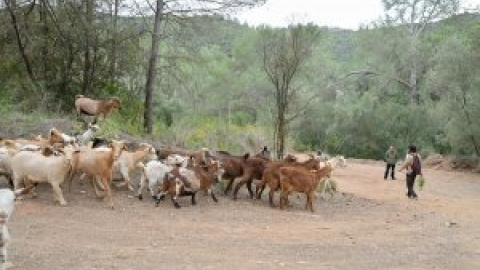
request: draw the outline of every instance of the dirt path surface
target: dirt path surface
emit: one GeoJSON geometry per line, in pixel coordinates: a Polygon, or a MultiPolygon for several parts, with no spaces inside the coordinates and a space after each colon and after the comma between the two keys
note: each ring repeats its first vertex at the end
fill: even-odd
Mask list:
{"type": "Polygon", "coordinates": [[[51,202],[51,190],[49,186],[40,186],[37,198],[28,198],[18,203],[9,225],[12,240],[9,247],[9,259],[13,265],[10,269],[41,270],[120,269],[232,269],[480,269],[480,175],[426,170],[427,182],[425,189],[419,192],[419,201],[406,199],[404,175],[399,175],[396,181],[383,181],[383,166],[379,164],[349,164],[347,168],[341,168],[333,173],[342,193],[324,201],[318,199],[315,204],[316,212],[312,214],[304,209],[305,199],[303,195],[291,197],[292,205],[286,212],[270,208],[265,195],[261,202],[248,199],[244,190],[237,202],[221,195],[217,205],[210,198],[199,195],[197,206],[191,206],[188,198],[180,199],[183,208],[176,210],[168,199],[158,208],[148,197],[142,201],[132,197],[125,190],[114,190],[116,210],[109,210],[103,202],[97,200],[89,186],[74,185],[71,193],[65,192],[68,207],[60,207],[51,202]]]}

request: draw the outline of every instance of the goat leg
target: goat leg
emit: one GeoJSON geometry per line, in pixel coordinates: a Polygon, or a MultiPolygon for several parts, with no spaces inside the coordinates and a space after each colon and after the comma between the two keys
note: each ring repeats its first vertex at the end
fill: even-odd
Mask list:
{"type": "Polygon", "coordinates": [[[256,199],[260,200],[263,192],[265,188],[265,183],[261,182],[256,185],[256,192],[255,190],[256,195],[256,199]]]}
{"type": "Polygon", "coordinates": [[[162,193],[155,195],[152,196],[152,197],[155,201],[156,204],[154,205],[158,206],[160,203],[165,197],[165,193],[162,192],[162,193]]]}
{"type": "Polygon", "coordinates": [[[309,207],[311,212],[314,212],[313,205],[313,195],[314,191],[313,190],[308,192],[307,193],[307,204],[309,207]]]}
{"type": "Polygon", "coordinates": [[[112,180],[110,175],[103,175],[101,181],[102,179],[102,184],[105,189],[104,194],[105,192],[104,201],[107,201],[108,204],[110,209],[114,209],[114,205],[113,200],[111,186],[110,188],[111,180],[112,180]]]}
{"type": "Polygon", "coordinates": [[[51,183],[52,188],[54,193],[54,196],[55,200],[59,202],[61,206],[66,206],[67,204],[63,196],[62,191],[58,183],[51,183]]]}
{"type": "Polygon", "coordinates": [[[275,190],[271,189],[270,188],[269,195],[269,203],[271,207],[275,207],[275,205],[273,201],[274,194],[275,190]]]}
{"type": "Polygon", "coordinates": [[[171,196],[171,199],[176,209],[177,207],[177,209],[181,208],[181,207],[178,202],[177,200],[177,196],[171,196]]]}
{"type": "Polygon", "coordinates": [[[231,190],[233,182],[234,182],[234,178],[231,178],[226,180],[229,181],[226,188],[225,187],[224,194],[225,196],[229,194],[227,193],[231,190]]]}
{"type": "Polygon", "coordinates": [[[209,192],[211,196],[214,201],[214,202],[218,202],[218,200],[215,195],[212,189],[209,189],[208,192],[209,192]]]}
{"type": "MultiPolygon", "coordinates": [[[[243,184],[247,183],[247,187],[248,189],[248,184],[250,181],[250,185],[252,180],[251,177],[248,175],[244,175],[241,179],[237,184],[234,189],[233,196],[233,200],[237,200],[237,195],[240,188],[243,184]]],[[[250,187],[249,191],[252,198],[253,198],[253,192],[251,190],[251,184],[250,187]]]]}
{"type": "Polygon", "coordinates": [[[187,196],[191,196],[191,201],[192,205],[196,205],[196,200],[195,195],[196,197],[196,192],[192,191],[185,191],[183,190],[180,194],[181,197],[187,196]]]}
{"type": "Polygon", "coordinates": [[[250,180],[246,182],[246,185],[248,190],[250,194],[250,199],[253,199],[254,198],[254,194],[252,188],[253,179],[251,178],[250,180]]]}
{"type": "Polygon", "coordinates": [[[284,209],[285,201],[285,192],[282,191],[280,195],[280,201],[279,205],[280,209],[284,210],[282,209],[284,209]]]}
{"type": "MultiPolygon", "coordinates": [[[[7,265],[7,245],[9,240],[8,229],[5,223],[2,223],[0,227],[0,269],[2,270],[6,269],[7,265]]],[[[3,219],[6,220],[6,217],[3,219]]]]}
{"type": "Polygon", "coordinates": [[[192,192],[191,197],[191,201],[192,205],[196,205],[196,201],[195,198],[196,192],[192,192]]]}

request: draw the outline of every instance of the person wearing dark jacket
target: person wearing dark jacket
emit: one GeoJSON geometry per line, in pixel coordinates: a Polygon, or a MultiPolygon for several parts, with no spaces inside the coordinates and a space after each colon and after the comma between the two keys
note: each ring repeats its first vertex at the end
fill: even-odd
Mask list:
{"type": "Polygon", "coordinates": [[[389,173],[390,168],[391,170],[391,179],[393,180],[397,179],[395,177],[394,171],[395,173],[395,166],[397,162],[398,158],[397,152],[394,146],[392,145],[391,145],[385,154],[384,159],[386,163],[386,169],[384,174],[384,178],[386,181],[389,173]]]}
{"type": "Polygon", "coordinates": [[[404,164],[400,167],[399,171],[406,169],[407,172],[406,177],[407,194],[408,198],[413,199],[417,199],[418,197],[415,191],[414,192],[414,187],[415,179],[417,175],[422,175],[421,166],[421,158],[417,151],[417,147],[411,144],[408,148],[408,152],[404,164]]]}

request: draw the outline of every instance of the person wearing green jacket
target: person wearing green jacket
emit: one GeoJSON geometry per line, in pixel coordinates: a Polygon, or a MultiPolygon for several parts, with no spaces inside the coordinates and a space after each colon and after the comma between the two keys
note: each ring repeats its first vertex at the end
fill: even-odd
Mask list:
{"type": "Polygon", "coordinates": [[[386,163],[386,170],[384,176],[384,178],[386,181],[389,173],[390,168],[391,170],[391,176],[392,180],[396,180],[394,173],[395,171],[395,166],[397,162],[398,158],[398,155],[396,150],[394,146],[392,145],[391,145],[385,154],[384,159],[386,163]]]}

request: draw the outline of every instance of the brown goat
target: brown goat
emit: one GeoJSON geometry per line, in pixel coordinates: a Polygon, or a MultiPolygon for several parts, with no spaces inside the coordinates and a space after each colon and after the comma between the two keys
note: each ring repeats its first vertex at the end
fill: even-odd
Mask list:
{"type": "Polygon", "coordinates": [[[263,172],[262,180],[256,187],[256,198],[260,200],[264,189],[268,184],[269,190],[269,200],[270,206],[274,207],[273,197],[275,191],[279,190],[280,186],[280,177],[279,172],[280,168],[285,167],[296,167],[313,170],[317,170],[320,169],[320,162],[316,159],[312,157],[311,159],[301,163],[296,161],[295,157],[287,157],[285,160],[271,162],[263,172]]]}
{"type": "Polygon", "coordinates": [[[306,209],[310,209],[311,212],[314,212],[313,205],[314,194],[320,181],[325,177],[330,177],[332,170],[331,166],[328,163],[328,165],[318,170],[306,170],[305,168],[291,167],[286,167],[280,168],[279,174],[280,176],[281,196],[280,197],[280,209],[284,209],[284,208],[288,203],[288,195],[293,191],[298,192],[305,193],[307,197],[307,201],[305,207],[306,209]]]}
{"type": "Polygon", "coordinates": [[[264,171],[270,162],[269,160],[262,157],[251,157],[244,160],[243,165],[243,173],[240,179],[234,189],[233,195],[233,199],[236,200],[238,192],[240,188],[245,183],[250,194],[250,198],[253,200],[254,196],[252,188],[252,184],[254,179],[261,180],[263,175],[264,171]]]}
{"type": "MultiPolygon", "coordinates": [[[[227,187],[225,188],[224,193],[226,196],[231,189],[233,184],[233,183],[236,178],[241,177],[244,173],[244,161],[249,158],[249,154],[245,154],[244,156],[233,156],[229,154],[218,153],[217,158],[222,162],[224,170],[224,174],[220,177],[228,181],[227,187]]],[[[253,190],[252,192],[250,187],[247,182],[247,186],[253,195],[253,190]]]]}
{"type": "Polygon", "coordinates": [[[191,196],[191,201],[192,205],[196,205],[195,197],[196,193],[201,190],[208,191],[215,202],[219,202],[218,201],[213,191],[213,186],[214,180],[219,172],[221,171],[221,164],[217,161],[213,161],[208,166],[206,171],[202,166],[196,166],[190,169],[182,168],[178,166],[174,167],[171,172],[167,175],[163,185],[163,192],[156,199],[156,204],[159,204],[166,194],[170,194],[172,202],[176,208],[181,208],[177,200],[179,196],[191,196]]]}
{"type": "Polygon", "coordinates": [[[85,97],[82,95],[76,95],[75,105],[76,109],[78,115],[83,114],[94,116],[96,120],[100,114],[105,119],[110,113],[114,109],[121,109],[121,102],[119,98],[115,97],[110,98],[102,100],[96,100],[89,98],[85,97]]]}

